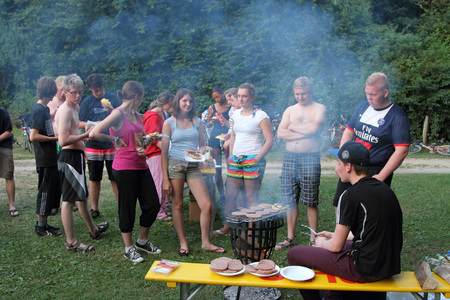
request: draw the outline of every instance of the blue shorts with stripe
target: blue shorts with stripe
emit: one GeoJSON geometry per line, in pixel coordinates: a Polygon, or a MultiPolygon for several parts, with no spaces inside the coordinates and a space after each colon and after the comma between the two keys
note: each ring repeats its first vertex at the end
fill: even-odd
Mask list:
{"type": "Polygon", "coordinates": [[[287,151],[284,153],[281,178],[281,187],[283,203],[293,208],[300,199],[303,205],[314,207],[319,204],[319,190],[321,169],[320,160],[320,152],[310,153],[295,153],[287,151]]]}

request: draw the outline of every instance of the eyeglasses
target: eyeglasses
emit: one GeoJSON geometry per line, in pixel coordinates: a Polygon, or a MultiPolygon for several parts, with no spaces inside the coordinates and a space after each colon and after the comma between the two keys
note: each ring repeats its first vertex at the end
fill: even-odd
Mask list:
{"type": "Polygon", "coordinates": [[[83,93],[82,89],[81,91],[69,91],[67,92],[73,95],[77,95],[76,94],[82,95],[83,93]]]}

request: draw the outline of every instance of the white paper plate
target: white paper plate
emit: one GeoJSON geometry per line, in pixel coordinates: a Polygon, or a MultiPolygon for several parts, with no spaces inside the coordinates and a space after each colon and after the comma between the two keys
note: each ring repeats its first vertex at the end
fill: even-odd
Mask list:
{"type": "Polygon", "coordinates": [[[201,158],[197,160],[198,159],[194,159],[189,156],[187,152],[185,154],[185,160],[189,162],[204,162],[206,159],[205,155],[201,154],[200,153],[201,157],[201,158]]]}
{"type": "MultiPolygon", "coordinates": [[[[279,268],[276,264],[275,269],[276,267],[276,271],[270,274],[261,274],[252,272],[248,272],[251,274],[255,276],[262,277],[268,277],[273,276],[279,273],[280,271],[280,266],[279,268]]],[[[251,263],[250,266],[255,267],[257,266],[258,262],[253,262],[255,263],[251,263]]]]}
{"type": "Polygon", "coordinates": [[[315,275],[314,271],[306,267],[298,266],[291,266],[281,269],[281,272],[280,272],[283,277],[293,281],[305,281],[313,278],[315,275]]]}
{"type": "Polygon", "coordinates": [[[220,272],[216,272],[217,274],[225,276],[234,276],[244,273],[245,270],[245,266],[243,269],[234,273],[228,273],[220,272]]]}

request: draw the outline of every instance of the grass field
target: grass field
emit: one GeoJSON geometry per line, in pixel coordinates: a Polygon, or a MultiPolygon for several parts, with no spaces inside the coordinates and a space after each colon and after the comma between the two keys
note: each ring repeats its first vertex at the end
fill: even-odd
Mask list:
{"type": "MultiPolygon", "coordinates": [[[[100,208],[103,215],[95,222],[110,221],[110,228],[100,241],[90,240],[87,229],[78,213],[75,213],[75,234],[81,241],[95,245],[97,249],[94,253],[70,253],[64,250],[64,236],[56,237],[37,237],[33,229],[36,221],[35,203],[37,176],[34,170],[16,172],[16,207],[21,213],[21,217],[13,218],[8,216],[8,204],[3,180],[0,181],[0,299],[42,299],[57,298],[80,299],[111,299],[132,298],[179,299],[178,289],[166,287],[165,283],[144,281],[144,277],[154,260],[167,259],[189,262],[207,263],[221,255],[201,251],[200,231],[198,222],[186,221],[186,230],[191,254],[187,257],[181,257],[177,255],[179,243],[169,222],[157,220],[150,232],[150,241],[161,248],[163,252],[157,255],[142,254],[146,261],[140,264],[133,264],[123,258],[123,244],[118,227],[117,208],[112,191],[108,182],[102,183],[102,187],[100,208]]],[[[404,245],[402,255],[402,270],[412,270],[415,262],[423,256],[447,252],[450,248],[449,214],[450,210],[449,194],[450,179],[448,174],[395,174],[392,186],[398,197],[403,210],[404,220],[404,245]]],[[[333,230],[335,218],[332,200],[337,178],[333,175],[322,176],[320,192],[319,218],[319,230],[333,230]]],[[[273,174],[266,174],[260,193],[262,202],[280,202],[280,182],[278,176],[273,174]]],[[[200,294],[197,299],[221,299],[222,287],[214,287],[208,286],[200,294]]],[[[233,257],[229,237],[213,237],[212,241],[228,250],[226,256],[233,257]]],[[[275,251],[272,258],[279,266],[287,266],[286,251],[275,251]]],[[[293,290],[282,290],[282,299],[300,299],[298,292],[293,290]]],[[[15,148],[15,160],[31,158],[23,149],[15,148]]],[[[297,235],[299,244],[307,244],[308,237],[298,233],[303,230],[298,226],[297,235]]],[[[305,210],[302,206],[298,224],[307,224],[305,210]]],[[[49,218],[49,224],[61,226],[60,215],[49,218]]],[[[281,153],[271,153],[267,159],[276,160],[281,157],[281,153]]],[[[284,226],[278,232],[278,241],[287,234],[284,226]]],[[[221,220],[216,218],[214,228],[220,228],[221,220]]],[[[186,220],[188,219],[188,201],[185,205],[186,220]]],[[[137,238],[136,224],[134,237],[137,238]]]]}

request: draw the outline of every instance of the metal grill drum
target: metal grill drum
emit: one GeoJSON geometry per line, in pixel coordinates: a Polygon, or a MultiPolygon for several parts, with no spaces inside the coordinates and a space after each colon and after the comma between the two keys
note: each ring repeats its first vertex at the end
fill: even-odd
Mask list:
{"type": "Polygon", "coordinates": [[[231,244],[235,257],[240,260],[243,264],[247,264],[265,259],[269,259],[273,253],[277,238],[277,229],[284,225],[284,219],[282,214],[275,214],[257,219],[252,219],[241,217],[227,216],[227,223],[231,229],[231,244]]]}

